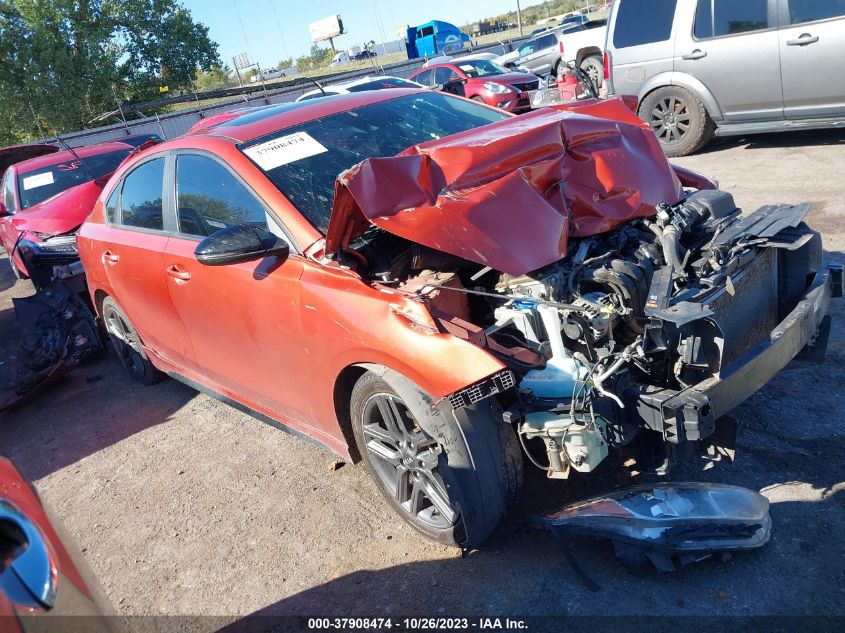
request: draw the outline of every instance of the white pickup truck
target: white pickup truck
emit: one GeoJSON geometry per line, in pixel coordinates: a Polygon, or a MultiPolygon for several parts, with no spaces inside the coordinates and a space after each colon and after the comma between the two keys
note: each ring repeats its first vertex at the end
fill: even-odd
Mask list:
{"type": "Polygon", "coordinates": [[[517,50],[500,57],[495,61],[505,66],[522,70],[542,76],[558,74],[561,62],[574,61],[593,78],[597,87],[601,88],[603,81],[603,52],[607,28],[605,19],[581,25],[551,29],[537,34],[522,43],[517,50]]]}

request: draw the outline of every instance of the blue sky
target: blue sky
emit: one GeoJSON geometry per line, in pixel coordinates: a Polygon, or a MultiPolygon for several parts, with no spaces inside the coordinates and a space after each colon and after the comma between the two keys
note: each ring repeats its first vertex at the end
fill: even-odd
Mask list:
{"type": "MultiPolygon", "coordinates": [[[[182,0],[186,7],[190,9],[195,19],[210,27],[210,37],[218,43],[221,57],[231,68],[233,55],[245,52],[265,68],[274,66],[280,59],[300,56],[308,52],[311,44],[308,29],[309,23],[334,14],[340,14],[348,34],[334,40],[338,49],[346,49],[370,40],[382,41],[381,32],[385,34],[388,41],[396,39],[396,28],[406,24],[415,25],[435,18],[460,25],[516,8],[516,0],[253,0],[182,0]]],[[[520,0],[523,7],[537,3],[541,0],[520,0]]]]}

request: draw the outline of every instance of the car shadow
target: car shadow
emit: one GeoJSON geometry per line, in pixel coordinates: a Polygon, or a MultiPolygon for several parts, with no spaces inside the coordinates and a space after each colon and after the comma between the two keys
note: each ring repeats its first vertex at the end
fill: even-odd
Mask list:
{"type": "MultiPolygon", "coordinates": [[[[599,630],[617,630],[619,617],[646,616],[643,630],[658,631],[656,617],[771,616],[822,616],[836,613],[842,607],[829,599],[836,591],[827,583],[838,575],[835,564],[821,570],[814,566],[815,575],[799,572],[810,556],[815,563],[827,556],[837,557],[836,539],[802,528],[812,517],[831,517],[845,497],[841,491],[816,502],[789,501],[770,504],[775,537],[760,549],[735,553],[723,560],[718,555],[668,573],[660,573],[650,566],[634,569],[621,564],[607,540],[572,535],[559,544],[546,530],[525,530],[495,535],[484,549],[471,552],[466,556],[419,561],[370,570],[357,570],[297,592],[221,628],[221,633],[254,633],[259,631],[308,630],[307,618],[392,618],[395,629],[407,617],[493,617],[510,618],[554,616],[555,620],[533,620],[527,628],[533,631],[593,630],[567,626],[557,617],[568,617],[583,628],[590,622],[582,617],[601,616],[599,630]],[[567,562],[565,547],[579,569],[567,562]],[[285,629],[297,622],[299,628],[285,629]]],[[[287,582],[285,569],[280,569],[277,580],[282,592],[287,582]]],[[[622,630],[631,630],[632,621],[626,620],[622,630]]],[[[676,630],[683,630],[688,622],[679,621],[676,630]]]]}
{"type": "Polygon", "coordinates": [[[36,481],[146,429],[164,422],[197,395],[196,391],[174,380],[167,380],[152,386],[142,385],[132,380],[108,344],[107,350],[94,360],[87,361],[38,395],[30,402],[3,414],[0,426],[0,451],[10,457],[29,480],[36,481]]]}
{"type": "Polygon", "coordinates": [[[742,147],[748,150],[778,148],[845,145],[845,129],[829,129],[825,130],[807,130],[726,137],[716,137],[696,154],[707,154],[733,148],[742,147]]]}
{"type": "Polygon", "coordinates": [[[17,279],[11,268],[12,265],[8,257],[4,255],[0,257],[0,292],[3,292],[13,287],[17,281],[17,279]]]}

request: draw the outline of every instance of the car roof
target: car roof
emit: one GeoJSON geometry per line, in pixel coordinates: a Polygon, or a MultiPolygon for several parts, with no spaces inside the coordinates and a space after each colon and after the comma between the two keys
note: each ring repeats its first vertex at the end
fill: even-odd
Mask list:
{"type": "Polygon", "coordinates": [[[227,138],[239,143],[261,137],[279,130],[319,118],[416,93],[430,93],[426,90],[413,88],[398,88],[398,89],[355,92],[336,95],[329,99],[316,99],[278,104],[257,110],[208,127],[198,131],[194,136],[205,136],[227,138]]]}
{"type": "Polygon", "coordinates": [[[41,169],[57,164],[77,159],[77,157],[82,158],[99,155],[115,151],[123,150],[132,151],[134,148],[130,145],[120,142],[109,142],[96,145],[74,148],[74,152],[66,150],[48,154],[27,160],[17,164],[14,166],[18,174],[22,174],[41,169]]]}
{"type": "Polygon", "coordinates": [[[386,79],[393,79],[405,82],[410,82],[411,80],[388,75],[368,75],[350,81],[327,85],[323,86],[322,90],[318,89],[313,89],[303,94],[300,98],[323,92],[329,93],[327,96],[338,94],[346,92],[351,88],[360,85],[386,79]]]}

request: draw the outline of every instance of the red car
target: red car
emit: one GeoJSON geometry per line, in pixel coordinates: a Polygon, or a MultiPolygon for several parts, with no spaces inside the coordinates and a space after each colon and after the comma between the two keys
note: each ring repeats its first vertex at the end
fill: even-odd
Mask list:
{"type": "Polygon", "coordinates": [[[77,235],[92,300],[125,367],[144,384],[169,375],[353,459],[362,458],[389,504],[418,531],[443,543],[475,548],[488,536],[518,493],[522,478],[522,445],[550,477],[561,478],[599,468],[610,450],[636,450],[642,468],[662,469],[695,451],[714,430],[716,421],[780,371],[809,341],[824,350],[827,302],[842,291],[842,271],[823,267],[820,237],[802,222],[809,205],[767,207],[741,215],[731,196],[703,177],[669,165],[653,132],[621,99],[549,107],[519,117],[459,97],[420,89],[363,92],[264,108],[147,149],[120,166],[77,235]]]}
{"type": "Polygon", "coordinates": [[[73,150],[54,151],[9,166],[2,178],[0,204],[0,241],[9,256],[14,271],[18,277],[31,278],[36,287],[41,287],[50,281],[53,266],[69,263],[78,259],[74,233],[90,212],[109,176],[133,151],[133,147],[123,143],[113,142],[73,150]]]}
{"type": "Polygon", "coordinates": [[[471,59],[467,60],[459,59],[451,62],[428,66],[411,75],[409,79],[427,86],[441,85],[453,81],[464,81],[465,96],[509,112],[522,113],[531,109],[529,91],[536,90],[539,85],[539,79],[536,75],[520,72],[512,72],[489,60],[471,59]]]}
{"type": "Polygon", "coordinates": [[[0,455],[0,560],[0,628],[6,633],[23,633],[27,631],[65,628],[61,625],[50,627],[49,620],[34,620],[33,616],[88,616],[78,630],[74,625],[67,629],[97,632],[117,631],[114,621],[113,611],[85,561],[67,537],[62,527],[42,504],[34,488],[18,471],[9,459],[0,455]]]}

